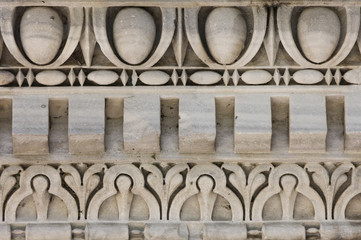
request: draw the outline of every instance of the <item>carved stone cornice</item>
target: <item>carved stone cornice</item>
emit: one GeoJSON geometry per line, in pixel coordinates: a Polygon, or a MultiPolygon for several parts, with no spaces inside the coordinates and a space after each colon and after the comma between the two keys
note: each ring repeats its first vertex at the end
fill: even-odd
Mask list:
{"type": "Polygon", "coordinates": [[[360,207],[361,111],[361,63],[360,1],[242,0],[170,1],[78,0],[19,1],[3,0],[0,4],[0,240],[24,240],[178,239],[360,239],[361,215],[360,207]]]}

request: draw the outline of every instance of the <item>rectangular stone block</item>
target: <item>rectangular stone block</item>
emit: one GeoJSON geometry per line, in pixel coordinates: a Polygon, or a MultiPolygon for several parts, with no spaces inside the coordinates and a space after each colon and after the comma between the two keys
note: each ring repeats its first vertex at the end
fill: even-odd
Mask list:
{"type": "Polygon", "coordinates": [[[185,223],[180,224],[174,223],[149,223],[145,225],[144,232],[144,239],[151,240],[166,240],[170,239],[175,240],[185,240],[189,239],[189,234],[187,226],[185,223]]]}
{"type": "Polygon", "coordinates": [[[156,153],[160,152],[160,135],[161,131],[160,120],[160,97],[152,95],[142,95],[140,96],[133,96],[124,99],[124,121],[123,125],[124,147],[124,151],[130,153],[156,153]]]}
{"type": "Polygon", "coordinates": [[[9,224],[0,224],[0,240],[11,240],[11,228],[9,224]]]}
{"type": "Polygon", "coordinates": [[[270,97],[269,95],[255,94],[243,94],[235,97],[235,103],[234,135],[234,153],[239,153],[269,152],[271,148],[272,127],[271,104],[270,97]]]}
{"type": "Polygon", "coordinates": [[[346,152],[361,152],[361,103],[361,96],[358,94],[349,94],[345,95],[344,110],[345,138],[345,142],[344,147],[346,152]]]}
{"type": "Polygon", "coordinates": [[[71,240],[72,236],[71,225],[66,223],[45,223],[43,224],[27,224],[26,228],[25,239],[28,240],[71,240]]]}
{"type": "Polygon", "coordinates": [[[69,144],[69,152],[72,154],[100,154],[104,152],[104,142],[105,120],[105,101],[104,97],[96,96],[83,95],[81,96],[73,96],[69,98],[69,124],[68,128],[69,144]]]}
{"type": "Polygon", "coordinates": [[[41,96],[18,96],[13,98],[13,107],[12,130],[13,152],[15,154],[23,155],[34,154],[49,154],[49,148],[48,140],[49,130],[49,115],[48,98],[41,96]]]}
{"type": "Polygon", "coordinates": [[[316,94],[295,94],[290,96],[290,110],[289,123],[290,127],[289,134],[289,152],[326,152],[327,121],[326,114],[326,101],[325,96],[316,94]]]}
{"type": "Polygon", "coordinates": [[[179,100],[179,152],[184,153],[210,153],[215,152],[216,126],[215,107],[215,100],[214,96],[204,95],[182,95],[179,100]]]}
{"type": "Polygon", "coordinates": [[[85,239],[88,240],[128,240],[129,238],[129,231],[128,226],[127,224],[109,223],[90,223],[86,225],[85,232],[85,239]]]}
{"type": "Polygon", "coordinates": [[[263,224],[262,229],[262,239],[267,240],[305,240],[306,238],[306,232],[305,228],[302,224],[294,223],[283,223],[279,222],[281,223],[267,223],[263,224]]]}

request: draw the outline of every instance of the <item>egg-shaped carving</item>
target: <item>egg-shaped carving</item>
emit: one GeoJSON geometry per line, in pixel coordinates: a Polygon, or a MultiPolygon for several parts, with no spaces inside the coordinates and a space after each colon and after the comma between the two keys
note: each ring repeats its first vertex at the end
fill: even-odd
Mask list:
{"type": "Polygon", "coordinates": [[[224,8],[215,8],[208,16],[206,20],[205,27],[205,36],[208,47],[211,54],[216,61],[221,64],[230,64],[236,61],[236,60],[244,48],[246,38],[247,34],[247,27],[246,22],[240,10],[236,8],[230,8],[226,7],[224,8]]]}
{"type": "Polygon", "coordinates": [[[320,63],[324,62],[330,58],[334,52],[337,46],[340,39],[341,29],[341,25],[340,20],[336,13],[332,10],[328,8],[324,7],[309,7],[302,11],[300,15],[298,20],[297,31],[298,40],[301,48],[305,56],[311,61],[315,63],[320,63]]]}
{"type": "Polygon", "coordinates": [[[151,14],[144,10],[145,9],[132,7],[120,10],[115,19],[113,27],[113,39],[116,50],[120,57],[125,61],[130,64],[137,65],[144,61],[151,51],[153,47],[155,41],[156,33],[156,27],[155,22],[151,14]]]}
{"type": "Polygon", "coordinates": [[[23,15],[21,20],[20,27],[20,37],[22,46],[25,53],[30,60],[36,64],[40,65],[44,65],[50,63],[56,56],[59,50],[63,40],[63,24],[61,19],[58,13],[54,10],[50,8],[46,7],[33,7],[26,10],[23,15]]]}

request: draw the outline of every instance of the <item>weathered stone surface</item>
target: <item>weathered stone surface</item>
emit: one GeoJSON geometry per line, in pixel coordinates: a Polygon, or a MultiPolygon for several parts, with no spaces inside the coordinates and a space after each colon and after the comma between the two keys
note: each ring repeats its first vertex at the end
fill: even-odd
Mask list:
{"type": "Polygon", "coordinates": [[[212,71],[198,71],[190,76],[191,81],[198,84],[203,85],[207,85],[214,84],[220,81],[222,77],[221,75],[216,72],[212,71]]]}
{"type": "Polygon", "coordinates": [[[359,84],[357,85],[361,84],[361,68],[357,68],[357,69],[350,70],[345,73],[343,77],[348,83],[355,84],[359,84]]]}
{"type": "Polygon", "coordinates": [[[361,234],[360,225],[359,223],[343,222],[334,223],[330,222],[325,222],[320,224],[320,235],[321,235],[323,239],[335,240],[339,239],[348,240],[352,240],[361,238],[361,234]]]}
{"type": "Polygon", "coordinates": [[[36,75],[36,80],[40,83],[44,85],[51,86],[59,85],[65,81],[67,77],[63,72],[55,70],[45,70],[47,71],[43,71],[36,75]]]}
{"type": "Polygon", "coordinates": [[[102,70],[97,70],[99,71],[94,71],[92,72],[87,76],[88,80],[100,85],[108,85],[112,84],[118,80],[119,78],[118,74],[112,71],[102,70]]]}
{"type": "Polygon", "coordinates": [[[15,76],[10,72],[6,71],[0,71],[0,86],[9,84],[10,83],[14,81],[15,80],[15,76]]]}
{"type": "Polygon", "coordinates": [[[26,239],[29,240],[71,240],[72,238],[71,225],[66,223],[46,223],[44,224],[28,224],[26,227],[26,239]]]}
{"type": "Polygon", "coordinates": [[[245,83],[253,85],[254,84],[263,84],[267,83],[272,79],[272,75],[268,72],[263,70],[249,70],[242,74],[241,77],[242,79],[245,83]]]}
{"type": "Polygon", "coordinates": [[[125,151],[131,153],[156,153],[160,151],[160,100],[159,96],[155,95],[151,96],[143,95],[129,97],[124,99],[124,125],[123,123],[124,149],[125,151]]]}
{"type": "Polygon", "coordinates": [[[68,132],[69,138],[69,152],[72,154],[99,154],[104,152],[104,141],[105,119],[105,101],[104,97],[87,95],[81,95],[79,96],[72,96],[69,100],[69,128],[68,132]]]}
{"type": "Polygon", "coordinates": [[[144,72],[139,75],[139,79],[144,83],[148,85],[162,85],[168,82],[170,78],[170,76],[166,73],[162,71],[148,71],[144,72]]]}
{"type": "Polygon", "coordinates": [[[307,7],[301,14],[298,21],[297,30],[300,45],[306,57],[311,61],[316,63],[320,63],[325,61],[329,59],[333,53],[337,46],[340,38],[341,28],[340,20],[335,12],[329,8],[325,7],[307,7]]]}
{"type": "Polygon", "coordinates": [[[294,94],[290,96],[290,115],[289,150],[292,152],[325,152],[326,148],[327,122],[326,121],[326,106],[325,97],[321,95],[305,94],[294,94]]]}
{"type": "Polygon", "coordinates": [[[88,224],[86,225],[85,234],[85,239],[88,240],[98,240],[102,239],[111,240],[128,240],[129,238],[129,233],[128,226],[125,224],[108,223],[96,224],[92,223],[94,224],[88,224]]]}
{"type": "Polygon", "coordinates": [[[323,80],[324,76],[323,75],[320,71],[307,69],[308,70],[300,70],[296,72],[293,74],[293,78],[297,83],[302,84],[315,84],[323,80]]]}
{"type": "Polygon", "coordinates": [[[149,54],[152,49],[155,40],[156,32],[156,26],[153,17],[145,10],[141,8],[130,7],[120,10],[115,19],[113,27],[113,38],[116,50],[122,59],[131,64],[138,64],[142,62],[149,54]]]}
{"type": "Polygon", "coordinates": [[[210,153],[215,151],[215,139],[216,135],[215,116],[215,102],[214,97],[206,95],[182,95],[179,100],[179,151],[182,153],[210,153]]]}
{"type": "Polygon", "coordinates": [[[145,227],[144,231],[144,235],[145,239],[154,240],[165,240],[169,239],[180,240],[184,240],[189,239],[189,235],[187,227],[185,224],[169,224],[165,225],[165,224],[154,223],[152,224],[147,224],[145,227]]]}
{"type": "Polygon", "coordinates": [[[11,229],[10,225],[6,224],[1,224],[0,227],[0,240],[11,240],[11,229]]]}
{"type": "Polygon", "coordinates": [[[33,154],[35,155],[40,154],[47,154],[49,151],[48,139],[49,129],[49,120],[48,99],[45,97],[40,97],[36,96],[18,96],[13,99],[13,121],[12,125],[13,147],[13,154],[33,154]]]}
{"type": "Polygon", "coordinates": [[[228,240],[236,239],[241,240],[246,240],[247,238],[247,230],[246,225],[242,224],[221,223],[219,224],[205,223],[207,224],[204,224],[203,232],[203,236],[202,236],[204,240],[215,240],[219,239],[228,240]]]}
{"type": "Polygon", "coordinates": [[[265,223],[262,227],[262,239],[269,240],[305,240],[306,238],[306,232],[305,228],[302,224],[292,223],[265,223]]]}
{"type": "Polygon", "coordinates": [[[236,153],[255,152],[269,152],[271,149],[272,123],[271,116],[271,103],[269,95],[255,94],[244,94],[236,97],[235,100],[235,109],[234,132],[234,150],[236,153]]]}
{"type": "Polygon", "coordinates": [[[25,52],[28,57],[35,63],[41,65],[47,64],[53,60],[58,52],[62,42],[63,36],[63,24],[61,19],[58,13],[54,10],[50,8],[46,7],[34,7],[26,10],[21,20],[20,29],[20,36],[22,45],[25,52]]]}
{"type": "Polygon", "coordinates": [[[361,152],[361,123],[360,119],[361,115],[360,97],[359,94],[349,94],[345,96],[345,111],[344,115],[345,123],[345,151],[350,152],[361,152]]]}
{"type": "Polygon", "coordinates": [[[241,11],[236,8],[223,7],[225,8],[216,8],[211,12],[207,18],[205,25],[205,35],[208,47],[213,57],[221,64],[231,64],[237,59],[244,47],[245,42],[247,35],[247,27],[245,19],[242,15],[241,11]]]}

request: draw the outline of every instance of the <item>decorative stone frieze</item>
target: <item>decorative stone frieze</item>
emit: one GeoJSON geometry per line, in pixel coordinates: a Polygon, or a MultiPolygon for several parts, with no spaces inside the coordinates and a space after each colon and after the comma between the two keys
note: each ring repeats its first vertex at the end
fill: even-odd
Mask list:
{"type": "Polygon", "coordinates": [[[81,0],[16,1],[2,0],[0,7],[0,240],[39,240],[192,239],[361,239],[361,178],[361,111],[360,106],[361,63],[360,1],[236,0],[171,1],[81,0]]]}

